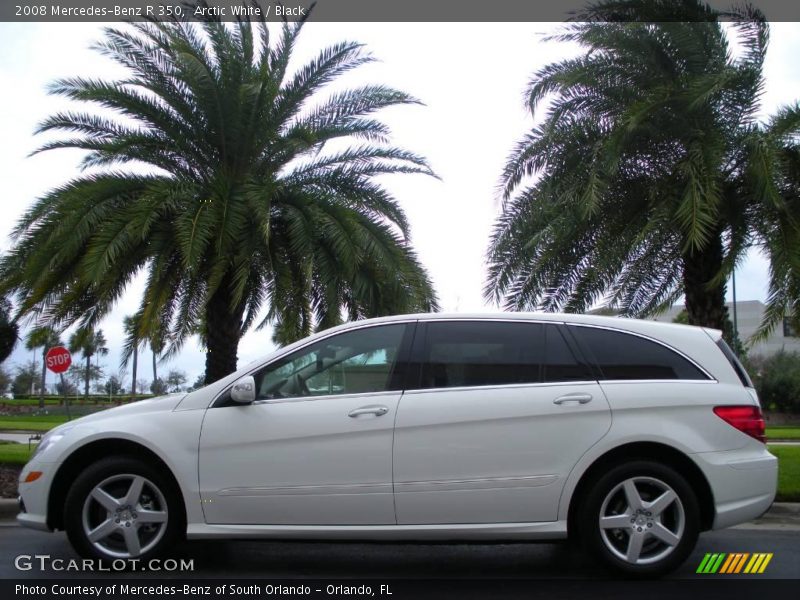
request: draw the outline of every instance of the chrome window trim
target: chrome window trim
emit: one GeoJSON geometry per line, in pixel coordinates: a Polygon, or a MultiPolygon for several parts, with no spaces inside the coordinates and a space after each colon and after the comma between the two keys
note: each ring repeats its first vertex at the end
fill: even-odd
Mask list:
{"type": "Polygon", "coordinates": [[[512,319],[500,317],[493,317],[489,316],[485,318],[468,317],[434,318],[419,319],[419,323],[448,322],[504,322],[516,324],[563,324],[563,321],[555,320],[529,318],[522,318],[512,319]]]}
{"type": "Polygon", "coordinates": [[[282,404],[300,402],[311,402],[321,400],[321,401],[337,399],[343,399],[351,398],[355,399],[364,398],[377,398],[396,395],[398,396],[403,394],[403,390],[385,390],[378,392],[365,392],[345,394],[327,394],[316,396],[300,396],[285,398],[255,400],[249,405],[274,404],[282,404]]]}
{"type": "Polygon", "coordinates": [[[480,386],[465,386],[410,389],[403,390],[403,395],[407,395],[449,391],[469,391],[474,390],[485,391],[515,389],[523,389],[549,387],[601,385],[609,383],[622,384],[663,383],[698,384],[705,385],[719,383],[715,380],[668,379],[627,379],[623,380],[581,380],[569,381],[511,384],[480,386]]]}
{"type": "Polygon", "coordinates": [[[718,380],[714,379],[701,380],[695,379],[612,379],[606,380],[598,380],[598,384],[638,384],[645,383],[668,384],[672,383],[689,384],[698,384],[702,385],[715,384],[719,384],[718,380]]]}
{"type": "Polygon", "coordinates": [[[444,387],[407,389],[403,391],[403,395],[412,395],[437,392],[450,391],[469,391],[473,390],[480,391],[505,390],[512,389],[524,389],[548,387],[581,386],[595,385],[599,383],[597,380],[575,380],[577,381],[559,382],[516,383],[512,384],[504,384],[477,386],[462,386],[444,387]]]}

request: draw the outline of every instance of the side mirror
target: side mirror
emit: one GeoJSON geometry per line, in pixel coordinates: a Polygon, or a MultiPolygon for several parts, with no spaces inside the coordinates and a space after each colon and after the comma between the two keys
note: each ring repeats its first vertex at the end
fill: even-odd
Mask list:
{"type": "Polygon", "coordinates": [[[235,382],[231,389],[230,394],[232,400],[238,403],[245,404],[252,403],[256,398],[256,387],[254,378],[251,376],[245,376],[235,382]]]}

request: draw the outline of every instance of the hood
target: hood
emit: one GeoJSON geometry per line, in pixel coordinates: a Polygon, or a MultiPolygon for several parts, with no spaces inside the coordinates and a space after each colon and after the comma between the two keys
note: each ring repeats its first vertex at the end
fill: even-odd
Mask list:
{"type": "Polygon", "coordinates": [[[120,406],[101,411],[72,420],[53,429],[51,431],[55,431],[63,427],[71,427],[72,425],[88,423],[108,418],[145,413],[172,411],[187,394],[182,392],[136,401],[120,406]]]}

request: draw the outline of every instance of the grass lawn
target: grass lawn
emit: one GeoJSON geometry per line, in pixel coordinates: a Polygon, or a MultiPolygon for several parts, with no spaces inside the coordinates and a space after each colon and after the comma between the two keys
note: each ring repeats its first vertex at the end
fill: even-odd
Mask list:
{"type": "Polygon", "coordinates": [[[770,452],[779,458],[779,477],[777,501],[794,502],[800,502],[800,446],[769,446],[770,452]]]}
{"type": "MultiPolygon", "coordinates": [[[[39,402],[38,398],[27,398],[23,399],[5,399],[0,402],[0,404],[11,406],[38,406],[39,402]]],[[[45,398],[44,400],[46,406],[58,406],[61,402],[61,398],[45,398]]]]}
{"type": "Polygon", "coordinates": [[[769,440],[800,440],[800,426],[768,426],[766,429],[766,434],[769,440]]]}
{"type": "Polygon", "coordinates": [[[35,444],[31,446],[30,451],[27,444],[0,441],[0,464],[15,465],[24,465],[29,459],[30,455],[35,448],[35,444]]]}
{"type": "Polygon", "coordinates": [[[0,431],[4,430],[41,431],[46,431],[58,425],[67,421],[66,415],[10,415],[0,417],[0,431]]]}

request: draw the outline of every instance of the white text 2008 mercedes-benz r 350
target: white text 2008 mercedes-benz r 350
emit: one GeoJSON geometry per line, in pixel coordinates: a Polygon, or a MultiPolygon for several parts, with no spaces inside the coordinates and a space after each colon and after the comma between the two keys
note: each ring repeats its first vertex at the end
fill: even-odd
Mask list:
{"type": "Polygon", "coordinates": [[[353,322],[304,339],[195,392],[138,402],[72,421],[48,432],[20,476],[20,524],[43,530],[64,530],[80,555],[102,559],[147,558],[162,553],[179,538],[236,538],[514,541],[577,538],[605,564],[630,574],[659,575],[676,567],[691,553],[700,532],[753,520],[769,508],[776,492],[777,462],[764,445],[764,423],[752,382],[717,330],[645,321],[587,316],[521,313],[490,315],[408,315],[353,322]]]}

